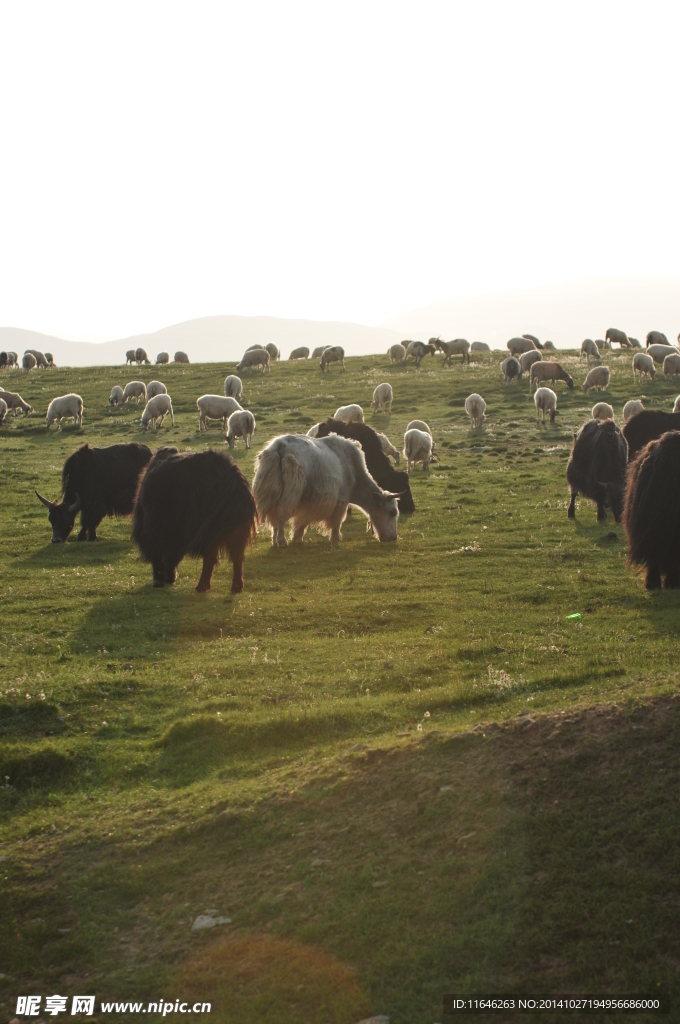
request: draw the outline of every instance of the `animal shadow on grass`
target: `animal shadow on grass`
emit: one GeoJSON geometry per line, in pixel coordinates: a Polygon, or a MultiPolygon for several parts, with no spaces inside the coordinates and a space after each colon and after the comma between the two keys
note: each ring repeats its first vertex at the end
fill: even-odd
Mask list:
{"type": "MultiPolygon", "coordinates": [[[[128,555],[134,550],[130,541],[116,538],[98,537],[96,542],[75,541],[80,528],[78,519],[71,535],[66,543],[52,544],[50,540],[50,526],[45,518],[47,544],[21,559],[18,564],[40,568],[56,570],[60,568],[104,564],[108,564],[128,555]]],[[[103,520],[97,530],[106,529],[107,521],[103,520]]]]}

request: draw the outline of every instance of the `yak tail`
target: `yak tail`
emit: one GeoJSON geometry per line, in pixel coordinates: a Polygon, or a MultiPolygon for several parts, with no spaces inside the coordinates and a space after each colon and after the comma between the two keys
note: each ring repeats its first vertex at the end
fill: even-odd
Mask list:
{"type": "Polygon", "coordinates": [[[260,452],[253,484],[253,493],[260,518],[265,520],[273,510],[280,507],[295,509],[303,495],[306,482],[304,471],[295,458],[289,454],[282,455],[278,449],[266,448],[260,452]]]}

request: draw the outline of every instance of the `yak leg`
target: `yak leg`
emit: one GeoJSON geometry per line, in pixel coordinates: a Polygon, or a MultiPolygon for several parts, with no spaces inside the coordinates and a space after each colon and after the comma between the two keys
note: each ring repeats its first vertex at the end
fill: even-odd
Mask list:
{"type": "Polygon", "coordinates": [[[165,566],[162,562],[152,562],[153,576],[153,587],[163,587],[165,584],[166,571],[165,566]]]}
{"type": "Polygon", "coordinates": [[[575,518],[575,502],[578,492],[577,490],[572,490],[571,495],[571,499],[570,504],[568,508],[568,518],[575,518]]]}
{"type": "Polygon", "coordinates": [[[606,510],[603,503],[598,501],[597,506],[597,518],[600,522],[606,520],[606,510]]]}
{"type": "Polygon", "coordinates": [[[244,590],[243,567],[245,555],[245,549],[251,534],[251,523],[247,522],[241,527],[232,533],[227,540],[227,549],[231,560],[233,564],[233,575],[231,589],[231,593],[240,593],[244,590]]]}
{"type": "Polygon", "coordinates": [[[274,546],[286,547],[287,543],[285,535],[285,525],[288,520],[280,515],[272,526],[272,542],[274,546]]]}
{"type": "Polygon", "coordinates": [[[680,567],[677,567],[671,570],[667,570],[665,574],[664,585],[665,589],[675,589],[680,587],[680,567]]]}
{"type": "Polygon", "coordinates": [[[195,589],[200,593],[209,590],[211,586],[211,579],[213,571],[218,560],[218,548],[214,547],[207,552],[204,556],[203,565],[201,575],[195,589]]]}
{"type": "Polygon", "coordinates": [[[661,587],[661,576],[659,567],[656,565],[648,565],[646,570],[645,585],[647,590],[658,589],[661,587]]]}
{"type": "Polygon", "coordinates": [[[342,539],[341,532],[341,526],[344,520],[348,510],[348,505],[338,504],[332,515],[328,518],[327,522],[331,529],[331,542],[336,544],[340,543],[342,539]]]}

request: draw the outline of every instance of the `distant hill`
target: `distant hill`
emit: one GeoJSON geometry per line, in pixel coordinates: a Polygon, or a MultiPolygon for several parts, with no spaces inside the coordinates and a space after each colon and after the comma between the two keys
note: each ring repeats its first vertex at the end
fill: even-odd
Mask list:
{"type": "Polygon", "coordinates": [[[647,332],[652,329],[664,331],[671,342],[675,342],[680,326],[680,276],[632,276],[622,277],[577,279],[538,287],[468,296],[409,311],[388,319],[382,326],[395,331],[401,336],[421,339],[441,335],[445,338],[459,337],[487,342],[493,348],[504,348],[508,338],[530,332],[542,340],[551,340],[559,347],[577,347],[585,337],[602,338],[608,327],[617,327],[643,342],[647,332]]]}
{"type": "Polygon", "coordinates": [[[294,347],[305,345],[311,350],[320,345],[342,345],[348,355],[385,352],[391,344],[399,341],[401,336],[393,330],[350,323],[327,322],[269,317],[246,317],[222,315],[196,319],[167,327],[153,333],[136,335],[114,341],[95,343],[69,341],[31,331],[9,327],[0,328],[0,349],[15,350],[21,355],[26,348],[36,348],[52,352],[58,365],[86,366],[91,365],[118,365],[124,363],[126,350],[141,346],[147,349],[152,362],[160,350],[169,352],[171,360],[176,350],[185,350],[192,362],[236,362],[250,345],[274,342],[281,350],[284,359],[294,347]]]}

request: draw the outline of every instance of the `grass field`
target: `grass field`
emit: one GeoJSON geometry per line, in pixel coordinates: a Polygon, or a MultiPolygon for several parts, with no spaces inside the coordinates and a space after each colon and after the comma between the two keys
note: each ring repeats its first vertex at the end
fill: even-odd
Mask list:
{"type": "MultiPolygon", "coordinates": [[[[51,545],[48,519],[33,490],[57,497],[63,460],[76,446],[138,439],[188,449],[223,445],[219,423],[199,436],[196,397],[221,390],[228,364],[4,373],[0,385],[21,392],[36,412],[1,427],[2,495],[0,502],[0,1013],[12,1018],[18,993],[96,994],[99,1000],[212,1000],[211,1020],[240,1024],[352,1023],[377,1012],[394,1024],[441,1022],[443,992],[669,993],[680,1008],[680,718],[678,652],[680,593],[646,591],[626,562],[626,534],[611,518],[598,525],[594,505],[581,500],[575,522],[568,521],[565,470],[573,434],[596,401],[606,396],[617,412],[641,390],[632,384],[631,355],[608,354],[613,377],[607,396],[581,393],[586,369],[574,355],[559,355],[577,382],[571,393],[558,384],[558,418],[553,426],[537,426],[528,381],[504,387],[497,353],[449,370],[431,358],[421,368],[390,366],[386,356],[347,359],[347,373],[320,374],[317,364],[275,363],[269,376],[244,377],[244,404],[258,420],[253,451],[233,453],[250,479],[257,448],[280,432],[301,432],[345,403],[358,401],[398,447],[408,420],[423,417],[431,425],[440,457],[429,474],[411,474],[416,514],[400,519],[398,543],[384,546],[366,534],[363,515],[350,516],[337,549],[312,529],[303,545],[275,550],[264,530],[246,559],[244,594],[230,595],[231,568],[218,566],[210,594],[194,594],[200,564],[185,560],[173,588],[151,589],[151,570],[130,546],[130,520],[105,520],[96,543],[51,545]],[[143,435],[139,409],[109,410],[111,385],[159,376],[173,398],[176,425],[143,435]],[[84,396],[84,428],[45,432],[44,416],[49,399],[70,390],[84,396]],[[486,428],[471,432],[462,404],[473,390],[487,401],[486,428]],[[383,379],[394,385],[392,417],[370,414],[372,389],[383,379]],[[193,936],[190,924],[208,908],[232,920],[193,936]]],[[[678,386],[659,380],[645,385],[646,404],[671,408],[678,386]]]]}

